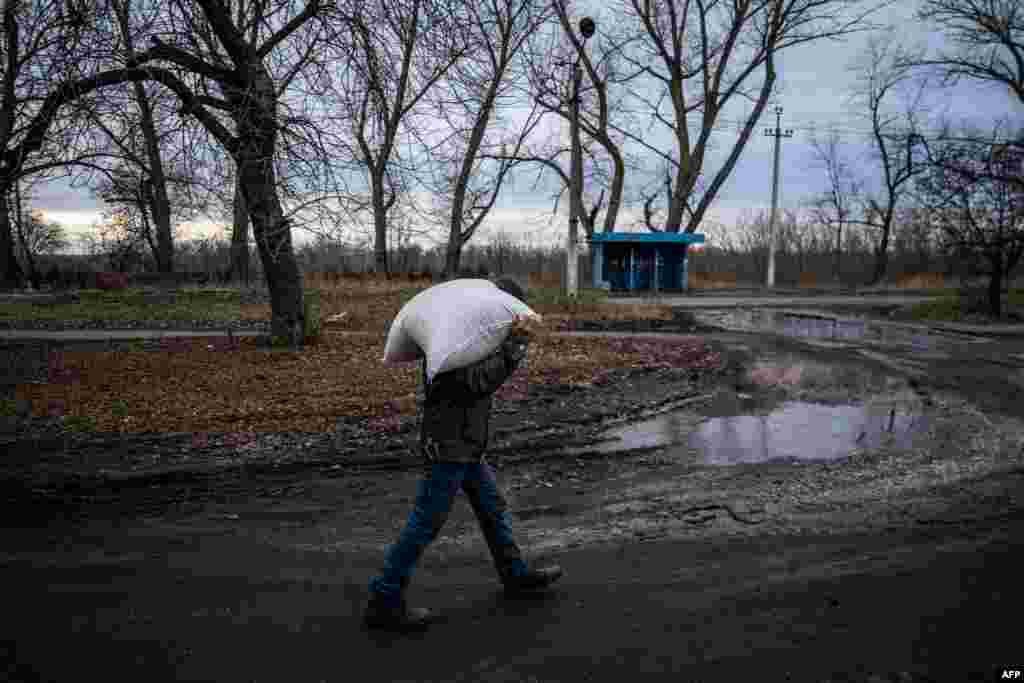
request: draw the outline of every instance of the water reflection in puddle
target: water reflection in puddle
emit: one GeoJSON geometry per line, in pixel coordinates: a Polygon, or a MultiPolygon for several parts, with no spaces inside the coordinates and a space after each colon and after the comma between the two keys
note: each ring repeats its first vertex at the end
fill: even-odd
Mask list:
{"type": "Polygon", "coordinates": [[[834,406],[790,401],[771,414],[754,416],[744,415],[709,419],[689,439],[689,445],[699,450],[704,464],[723,465],[788,460],[832,460],[844,457],[855,447],[877,447],[887,442],[897,447],[909,447],[913,436],[925,427],[924,417],[904,414],[883,413],[856,406],[834,406]]]}
{"type": "Polygon", "coordinates": [[[856,447],[869,448],[886,444],[908,448],[914,436],[927,427],[927,418],[889,408],[843,405],[829,405],[794,401],[784,403],[772,412],[761,415],[734,415],[703,419],[691,413],[671,413],[610,431],[605,435],[610,439],[596,446],[599,452],[610,452],[648,447],[679,446],[696,457],[696,464],[723,465],[788,461],[833,460],[845,457],[856,447]]]}
{"type": "Polygon", "coordinates": [[[953,333],[924,332],[918,329],[854,318],[842,318],[810,313],[796,313],[791,311],[736,309],[728,310],[699,312],[694,314],[695,319],[704,324],[718,326],[737,331],[772,331],[794,337],[856,341],[862,340],[909,346],[916,351],[936,350],[952,343],[979,343],[991,340],[964,336],[953,333]]]}

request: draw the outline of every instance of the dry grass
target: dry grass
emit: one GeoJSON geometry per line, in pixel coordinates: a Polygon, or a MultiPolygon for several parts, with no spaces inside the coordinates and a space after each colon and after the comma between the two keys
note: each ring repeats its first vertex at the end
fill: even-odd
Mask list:
{"type": "Polygon", "coordinates": [[[531,273],[527,279],[528,289],[562,289],[562,279],[560,273],[531,273]]]}
{"type": "Polygon", "coordinates": [[[896,288],[917,289],[940,289],[945,288],[945,276],[941,273],[924,272],[920,273],[910,273],[897,276],[895,283],[896,288]]]}
{"type": "Polygon", "coordinates": [[[802,272],[799,277],[798,286],[801,288],[813,288],[817,286],[817,277],[815,273],[811,272],[802,272]]]}
{"type": "Polygon", "coordinates": [[[690,272],[688,276],[689,278],[689,287],[696,289],[720,289],[735,288],[737,285],[737,277],[735,273],[702,273],[690,272]]]}
{"type": "MultiPolygon", "coordinates": [[[[322,321],[341,312],[346,314],[340,322],[324,322],[324,329],[380,333],[382,342],[392,321],[404,303],[429,285],[427,281],[387,280],[376,278],[342,280],[319,286],[322,321]]],[[[543,277],[530,282],[531,307],[544,317],[543,327],[552,332],[570,319],[607,320],[655,319],[668,320],[673,316],[670,306],[651,304],[622,305],[609,302],[592,290],[583,290],[577,302],[569,302],[559,291],[542,287],[548,280],[543,277]]],[[[266,319],[270,314],[269,305],[242,306],[242,317],[249,319],[266,319]]]]}

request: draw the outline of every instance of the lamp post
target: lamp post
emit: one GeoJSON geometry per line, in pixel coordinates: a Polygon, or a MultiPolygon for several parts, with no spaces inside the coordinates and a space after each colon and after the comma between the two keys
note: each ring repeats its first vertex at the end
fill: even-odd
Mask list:
{"type": "Polygon", "coordinates": [[[570,172],[570,209],[569,232],[567,240],[567,264],[566,285],[567,295],[573,299],[578,296],[578,244],[577,240],[579,220],[583,212],[582,203],[582,155],[579,126],[579,94],[582,78],[582,72],[579,61],[587,40],[594,35],[596,28],[594,20],[588,16],[579,21],[579,29],[582,36],[583,46],[575,59],[573,71],[573,84],[570,117],[571,165],[570,172]]]}

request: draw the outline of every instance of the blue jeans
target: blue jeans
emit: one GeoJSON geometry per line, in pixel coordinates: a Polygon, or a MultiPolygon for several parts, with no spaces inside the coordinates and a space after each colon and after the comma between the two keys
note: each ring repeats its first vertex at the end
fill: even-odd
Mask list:
{"type": "Polygon", "coordinates": [[[425,477],[419,483],[415,505],[397,542],[388,550],[381,574],[370,581],[370,593],[387,604],[397,605],[419,558],[428,545],[438,536],[449,514],[460,487],[467,496],[483,532],[500,577],[523,575],[528,569],[513,538],[507,504],[496,484],[494,472],[490,465],[479,463],[431,463],[425,477]]]}

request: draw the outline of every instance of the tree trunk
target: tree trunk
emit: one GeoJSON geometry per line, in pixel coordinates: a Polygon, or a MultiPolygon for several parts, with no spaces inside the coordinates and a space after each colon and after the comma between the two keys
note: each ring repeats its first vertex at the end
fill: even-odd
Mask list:
{"type": "Polygon", "coordinates": [[[24,254],[27,271],[27,277],[31,282],[33,289],[40,290],[40,277],[33,253],[25,238],[24,231],[24,223],[25,217],[22,207],[20,189],[20,182],[15,184],[14,188],[15,200],[15,212],[19,243],[24,254]]]}
{"type": "Polygon", "coordinates": [[[249,229],[249,215],[242,187],[240,175],[236,175],[236,183],[233,212],[233,222],[231,248],[231,276],[234,281],[248,284],[250,280],[250,271],[248,243],[249,229]]]}
{"type": "Polygon", "coordinates": [[[445,263],[442,279],[446,281],[457,277],[463,243],[462,239],[462,229],[463,211],[466,187],[468,180],[468,164],[464,164],[460,178],[457,182],[453,197],[452,212],[450,217],[449,236],[447,241],[445,263]]]}
{"type": "Polygon", "coordinates": [[[14,248],[14,236],[11,229],[10,210],[8,199],[9,187],[5,184],[0,183],[0,287],[13,289],[21,286],[24,280],[24,274],[17,260],[14,248]]]}
{"type": "Polygon", "coordinates": [[[447,245],[444,270],[442,276],[442,281],[447,281],[458,277],[461,257],[461,245],[457,239],[449,239],[447,245]]]}
{"type": "Polygon", "coordinates": [[[836,282],[841,284],[841,247],[842,223],[840,223],[837,232],[837,239],[835,253],[834,278],[836,282]]]}
{"type": "Polygon", "coordinates": [[[997,319],[1001,317],[1001,295],[1003,275],[1003,259],[1001,253],[997,252],[994,256],[990,256],[990,260],[992,268],[988,288],[988,296],[990,312],[997,319]]]}
{"type": "Polygon", "coordinates": [[[269,291],[271,307],[271,335],[280,342],[287,342],[293,349],[303,345],[305,324],[302,277],[294,253],[289,224],[285,221],[277,191],[274,161],[278,126],[276,93],[273,82],[265,68],[260,67],[247,84],[245,101],[234,114],[238,131],[238,172],[269,291]]]}
{"type": "Polygon", "coordinates": [[[668,210],[664,230],[668,233],[682,232],[682,225],[685,203],[684,186],[687,176],[687,171],[683,165],[689,163],[689,158],[687,154],[685,161],[681,161],[677,170],[674,184],[669,187],[670,192],[668,210]]]}
{"type": "Polygon", "coordinates": [[[891,223],[886,223],[883,227],[881,242],[876,250],[875,259],[875,268],[870,285],[874,286],[880,283],[885,276],[888,264],[888,246],[890,234],[891,223]]]}
{"type": "Polygon", "coordinates": [[[608,204],[604,224],[604,232],[609,233],[614,232],[616,227],[617,217],[621,207],[625,171],[624,162],[621,155],[617,149],[613,147],[608,147],[613,164],[613,175],[608,204]]]}
{"type": "Polygon", "coordinates": [[[135,97],[140,110],[141,126],[147,150],[151,188],[149,195],[151,213],[156,229],[156,251],[154,255],[158,272],[163,273],[172,273],[174,268],[173,241],[170,219],[170,205],[168,197],[166,177],[163,167],[157,134],[151,107],[141,82],[134,82],[135,97]]]}
{"type": "Polygon", "coordinates": [[[384,196],[384,173],[374,171],[372,181],[372,200],[374,216],[375,239],[374,250],[374,269],[376,273],[388,275],[387,232],[387,211],[384,196]]]}

